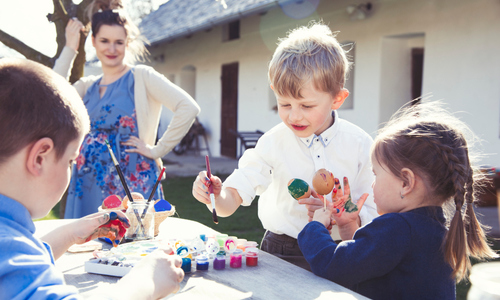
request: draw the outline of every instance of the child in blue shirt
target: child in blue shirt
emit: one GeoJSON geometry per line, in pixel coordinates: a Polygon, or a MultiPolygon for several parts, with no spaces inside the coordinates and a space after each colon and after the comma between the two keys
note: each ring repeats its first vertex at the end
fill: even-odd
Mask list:
{"type": "MultiPolygon", "coordinates": [[[[479,258],[492,258],[498,256],[487,245],[484,234],[473,210],[474,188],[477,181],[470,159],[468,142],[465,134],[469,131],[465,125],[442,109],[435,101],[404,109],[383,128],[375,140],[371,152],[372,165],[375,178],[373,185],[373,196],[380,216],[361,228],[356,221],[358,212],[350,213],[319,209],[314,213],[313,220],[303,229],[298,238],[299,245],[314,273],[344,286],[372,299],[455,299],[455,279],[464,279],[470,267],[469,255],[479,258]],[[330,225],[331,215],[336,219],[343,242],[336,244],[330,237],[326,227],[330,225]],[[448,203],[453,209],[453,216],[448,229],[444,211],[448,203]],[[465,219],[461,214],[465,205],[465,219]]],[[[350,198],[349,184],[345,178],[346,188],[341,198],[350,198]]],[[[364,201],[359,201],[358,206],[362,206],[364,201]]]]}
{"type": "MultiPolygon", "coordinates": [[[[78,154],[83,138],[89,129],[89,118],[81,99],[71,85],[62,77],[42,65],[28,60],[3,58],[0,62],[0,248],[0,299],[82,299],[75,287],[65,285],[63,274],[55,268],[54,261],[64,253],[72,244],[80,244],[98,237],[106,236],[120,241],[129,222],[123,213],[96,213],[67,224],[48,233],[40,239],[34,236],[35,226],[32,220],[47,215],[61,197],[68,185],[72,166],[78,154]]],[[[168,255],[161,250],[143,260],[115,285],[95,290],[94,297],[101,299],[130,299],[161,298],[178,289],[184,275],[179,257],[168,255]]]]}

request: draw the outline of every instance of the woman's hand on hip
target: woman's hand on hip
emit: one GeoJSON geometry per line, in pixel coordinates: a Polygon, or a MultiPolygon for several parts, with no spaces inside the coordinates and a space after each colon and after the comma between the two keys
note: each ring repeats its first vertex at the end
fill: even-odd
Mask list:
{"type": "Polygon", "coordinates": [[[137,153],[143,156],[147,157],[151,159],[155,159],[154,158],[152,154],[150,146],[138,138],[134,136],[131,136],[127,141],[120,143],[123,145],[129,146],[133,148],[127,149],[126,148],[125,152],[133,153],[137,153]]]}

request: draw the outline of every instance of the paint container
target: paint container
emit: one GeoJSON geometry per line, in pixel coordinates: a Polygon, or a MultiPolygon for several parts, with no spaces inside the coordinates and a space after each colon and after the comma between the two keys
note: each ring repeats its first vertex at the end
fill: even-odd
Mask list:
{"type": "Polygon", "coordinates": [[[217,270],[220,270],[225,269],[226,260],[225,253],[224,251],[219,251],[216,256],[213,262],[213,268],[217,270]]]}
{"type": "Polygon", "coordinates": [[[245,247],[247,240],[245,239],[237,239],[236,241],[237,249],[242,249],[240,250],[245,251],[245,247]]]}
{"type": "Polygon", "coordinates": [[[205,249],[208,255],[212,258],[218,253],[221,248],[215,239],[211,238],[210,237],[207,241],[207,242],[205,245],[205,249]]]}
{"type": "Polygon", "coordinates": [[[258,257],[259,249],[255,248],[247,248],[245,252],[246,260],[246,265],[250,267],[257,266],[258,264],[258,257]]]}
{"type": "Polygon", "coordinates": [[[189,246],[190,249],[194,256],[198,255],[202,253],[202,251],[206,250],[206,248],[205,244],[201,238],[197,237],[194,238],[194,239],[190,241],[189,246]]]}
{"type": "Polygon", "coordinates": [[[247,241],[245,245],[246,248],[256,248],[258,245],[258,243],[254,241],[247,241]]]}
{"type": "Polygon", "coordinates": [[[202,254],[197,257],[196,258],[196,269],[199,271],[204,271],[208,270],[209,264],[208,257],[204,254],[202,254]]]}
{"type": "Polygon", "coordinates": [[[234,237],[228,237],[225,242],[224,244],[224,248],[223,248],[227,253],[231,253],[235,251],[237,249],[236,238],[234,237]]]}
{"type": "Polygon", "coordinates": [[[468,292],[467,297],[468,300],[495,300],[500,299],[500,262],[482,262],[474,265],[471,270],[470,278],[471,286],[468,292]]]}
{"type": "Polygon", "coordinates": [[[192,262],[190,258],[182,258],[182,263],[181,267],[184,271],[186,273],[190,273],[191,271],[192,262]]]}
{"type": "Polygon", "coordinates": [[[207,241],[207,238],[205,234],[200,234],[200,236],[199,236],[202,241],[205,242],[207,241]]]}
{"type": "Polygon", "coordinates": [[[176,254],[179,255],[181,257],[187,257],[189,254],[189,250],[187,246],[182,246],[178,248],[177,247],[176,254]]]}
{"type": "Polygon", "coordinates": [[[216,235],[216,241],[218,242],[219,246],[219,247],[223,249],[224,247],[224,245],[228,237],[228,235],[226,234],[220,234],[216,235]]]}
{"type": "Polygon", "coordinates": [[[242,253],[241,249],[237,249],[232,253],[230,255],[230,267],[233,268],[241,268],[242,264],[242,253]]]}

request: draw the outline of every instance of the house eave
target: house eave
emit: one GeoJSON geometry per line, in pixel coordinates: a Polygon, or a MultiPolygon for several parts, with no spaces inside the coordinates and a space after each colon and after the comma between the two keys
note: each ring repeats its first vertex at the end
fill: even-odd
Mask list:
{"type": "Polygon", "coordinates": [[[216,26],[222,25],[246,17],[257,14],[265,13],[271,9],[281,5],[285,5],[291,2],[295,2],[298,0],[290,0],[286,1],[282,0],[277,0],[242,12],[240,11],[235,13],[215,20],[206,22],[197,26],[192,27],[175,34],[159,39],[155,41],[150,41],[150,47],[155,47],[162,44],[172,41],[176,39],[188,36],[201,31],[210,29],[216,26]]]}

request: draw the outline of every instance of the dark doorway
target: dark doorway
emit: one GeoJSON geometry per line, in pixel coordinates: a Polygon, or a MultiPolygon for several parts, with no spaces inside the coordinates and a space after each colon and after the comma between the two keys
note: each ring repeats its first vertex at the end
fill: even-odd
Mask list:
{"type": "Polygon", "coordinates": [[[237,158],[237,136],[233,133],[237,131],[238,88],[238,74],[239,64],[237,63],[226,64],[222,66],[221,87],[222,91],[221,110],[221,155],[233,158],[237,158]]]}
{"type": "Polygon", "coordinates": [[[416,104],[420,102],[420,98],[422,94],[423,69],[424,55],[424,48],[412,48],[412,70],[411,68],[412,76],[412,82],[411,86],[412,98],[412,104],[416,104]]]}

